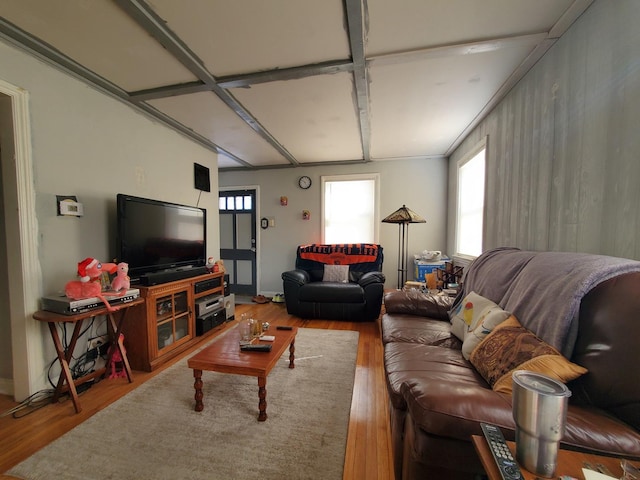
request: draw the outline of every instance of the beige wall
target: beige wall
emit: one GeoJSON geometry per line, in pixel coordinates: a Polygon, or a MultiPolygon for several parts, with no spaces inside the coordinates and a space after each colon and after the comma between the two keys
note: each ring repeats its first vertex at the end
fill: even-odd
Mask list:
{"type": "MultiPolygon", "coordinates": [[[[380,207],[381,219],[405,204],[427,220],[427,224],[417,224],[409,226],[409,254],[418,253],[424,250],[445,250],[447,162],[444,158],[424,159],[386,161],[344,166],[324,166],[238,172],[220,172],[220,188],[257,185],[260,191],[259,212],[260,217],[275,217],[276,227],[260,231],[259,244],[260,253],[259,274],[259,288],[262,293],[282,293],[281,273],[294,267],[296,247],[301,244],[319,242],[321,238],[320,176],[325,175],[335,175],[357,173],[380,173],[380,207]],[[304,174],[310,176],[313,181],[312,187],[306,191],[297,187],[297,179],[304,174]],[[302,209],[311,210],[311,221],[302,220],[302,209]],[[289,200],[287,207],[279,206],[279,199],[284,194],[289,200]]],[[[386,287],[395,289],[397,282],[398,225],[380,223],[379,228],[379,241],[384,249],[384,272],[387,278],[386,287]]]]}
{"type": "MultiPolygon", "coordinates": [[[[513,246],[525,249],[586,252],[640,259],[640,93],[640,28],[640,2],[633,0],[596,1],[532,70],[466,139],[451,157],[449,169],[449,210],[455,213],[456,177],[456,162],[484,136],[488,136],[485,232],[484,247],[513,246]]],[[[448,246],[453,247],[455,217],[449,215],[448,246]]]]}
{"type": "MultiPolygon", "coordinates": [[[[115,253],[115,210],[116,194],[120,192],[145,197],[192,205],[208,208],[208,251],[213,256],[219,256],[217,191],[201,194],[193,186],[193,162],[210,167],[212,185],[217,185],[217,155],[118,101],[26,54],[0,41],[0,79],[29,92],[29,110],[32,144],[32,162],[36,203],[38,255],[42,273],[41,284],[44,295],[61,291],[67,281],[76,277],[77,262],[88,256],[108,261],[115,253]],[[84,207],[84,217],[57,217],[56,195],[76,195],[84,207]]],[[[29,354],[40,365],[41,377],[32,381],[34,385],[47,386],[46,366],[55,357],[47,329],[43,324],[39,329],[41,340],[34,342],[43,351],[29,354]]]]}

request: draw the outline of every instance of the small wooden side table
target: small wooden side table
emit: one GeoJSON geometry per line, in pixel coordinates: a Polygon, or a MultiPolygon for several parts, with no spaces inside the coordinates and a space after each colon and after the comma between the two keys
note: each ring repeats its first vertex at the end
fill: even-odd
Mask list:
{"type": "Polygon", "coordinates": [[[126,353],[120,337],[125,318],[129,308],[144,303],[144,299],[139,298],[129,302],[120,304],[115,311],[110,311],[105,307],[99,308],[86,312],[70,315],[65,315],[43,310],[38,311],[33,314],[34,319],[48,324],[61,368],[61,371],[52,401],[53,403],[57,402],[61,394],[69,390],[76,413],[80,412],[82,408],[79,401],[76,387],[81,384],[106,373],[106,367],[78,379],[73,379],[69,365],[84,321],[99,315],[107,315],[107,330],[110,346],[106,365],[110,364],[111,356],[116,350],[120,353],[125,371],[129,382],[132,382],[131,371],[126,353]],[[66,348],[62,345],[57,329],[58,323],[69,324],[74,324],[72,336],[66,348]]]}
{"type": "MultiPolygon", "coordinates": [[[[562,475],[567,475],[580,479],[584,478],[582,468],[587,464],[597,467],[603,467],[609,471],[614,478],[619,478],[623,475],[620,458],[609,457],[567,450],[561,448],[558,453],[556,474],[555,472],[554,479],[562,475]]],[[[482,436],[477,436],[473,435],[472,440],[475,449],[488,476],[489,480],[503,480],[490,450],[486,439],[482,436]]],[[[520,469],[525,480],[534,480],[542,478],[528,471],[521,466],[520,469]]],[[[516,457],[516,447],[514,442],[507,441],[507,444],[514,458],[516,457]]],[[[632,462],[635,466],[638,462],[632,462]]]]}

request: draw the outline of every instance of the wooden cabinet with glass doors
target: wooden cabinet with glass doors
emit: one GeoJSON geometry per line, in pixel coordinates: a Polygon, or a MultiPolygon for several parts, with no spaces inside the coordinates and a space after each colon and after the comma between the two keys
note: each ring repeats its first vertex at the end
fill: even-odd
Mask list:
{"type": "Polygon", "coordinates": [[[141,296],[145,299],[145,308],[136,309],[136,317],[129,320],[123,329],[125,337],[124,341],[131,367],[136,370],[152,371],[188,348],[196,342],[212,333],[211,331],[201,337],[196,337],[195,326],[195,298],[215,294],[224,295],[223,273],[212,273],[191,278],[148,287],[139,286],[141,296]],[[211,287],[196,294],[195,287],[199,282],[205,282],[209,285],[212,278],[211,287]]]}

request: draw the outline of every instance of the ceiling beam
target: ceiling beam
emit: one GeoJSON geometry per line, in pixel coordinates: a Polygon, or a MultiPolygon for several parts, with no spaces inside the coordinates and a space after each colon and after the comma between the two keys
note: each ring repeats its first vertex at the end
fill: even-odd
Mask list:
{"type": "Polygon", "coordinates": [[[214,77],[206,68],[201,60],[197,56],[167,25],[145,2],[136,0],[114,0],[116,4],[140,26],[157,41],[184,66],[201,81],[207,85],[214,86],[216,82],[214,77]]]}
{"type": "Polygon", "coordinates": [[[79,64],[50,45],[26,32],[0,16],[0,37],[19,48],[25,50],[62,71],[90,85],[107,94],[120,100],[137,109],[146,113],[207,148],[218,153],[222,153],[248,168],[250,164],[224,149],[210,140],[196,133],[189,128],[144,102],[133,102],[127,92],[94,72],[79,64]]]}
{"type": "Polygon", "coordinates": [[[276,69],[246,74],[222,77],[219,77],[217,84],[223,88],[227,89],[248,87],[252,85],[270,82],[292,80],[300,79],[312,76],[349,72],[353,71],[353,63],[349,60],[335,60],[320,63],[280,69],[276,69]]]}
{"type": "Polygon", "coordinates": [[[590,7],[594,0],[575,0],[555,24],[549,31],[549,38],[557,39],[561,37],[578,18],[590,7]]]}
{"type": "MultiPolygon", "coordinates": [[[[365,163],[363,159],[355,159],[353,160],[323,161],[309,162],[300,163],[300,166],[308,167],[323,166],[333,166],[356,165],[365,163]]],[[[275,165],[247,166],[252,170],[270,170],[277,169],[292,168],[292,165],[284,164],[286,165],[275,165]]],[[[220,167],[218,171],[222,172],[241,171],[246,171],[246,168],[237,167],[220,167]]],[[[422,159],[423,157],[418,157],[422,159]]]]}
{"type": "Polygon", "coordinates": [[[199,81],[173,85],[164,86],[130,92],[130,98],[134,101],[139,102],[162,98],[197,93],[205,91],[211,91],[211,87],[199,81]]]}
{"type": "Polygon", "coordinates": [[[177,36],[167,25],[165,21],[161,18],[142,0],[114,0],[125,12],[187,68],[231,109],[248,125],[269,144],[293,165],[300,164],[291,153],[279,142],[275,138],[233,95],[218,85],[216,79],[206,68],[203,63],[177,36]]]}
{"type": "Polygon", "coordinates": [[[126,91],[70,58],[49,44],[33,36],[0,16],[0,36],[12,44],[34,55],[70,75],[89,83],[103,91],[122,100],[128,101],[129,96],[126,91]]]}
{"type": "Polygon", "coordinates": [[[136,107],[152,115],[157,119],[168,125],[174,129],[188,136],[199,143],[216,152],[229,157],[240,164],[246,167],[250,167],[252,165],[216,144],[209,139],[195,132],[190,128],[186,126],[147,103],[142,102],[134,105],[136,105],[136,107]]]}
{"type": "Polygon", "coordinates": [[[210,140],[196,133],[192,130],[146,103],[132,101],[129,94],[124,90],[99,75],[76,62],[47,43],[22,30],[0,16],[0,37],[14,45],[32,54],[58,69],[92,86],[105,93],[122,101],[136,109],[144,112],[174,129],[214,152],[223,153],[243,165],[250,166],[248,163],[232,154],[210,140]]]}
{"type": "MultiPolygon", "coordinates": [[[[350,72],[354,69],[351,60],[336,60],[327,62],[280,69],[276,69],[246,74],[221,77],[216,80],[216,85],[223,89],[238,88],[246,88],[258,84],[279,81],[294,80],[314,76],[332,74],[343,72],[350,72]]],[[[212,90],[212,86],[200,81],[164,86],[129,93],[134,100],[141,101],[195,93],[212,90]]]]}
{"type": "Polygon", "coordinates": [[[368,24],[365,29],[365,17],[366,13],[363,7],[363,0],[345,0],[345,5],[347,21],[347,27],[350,47],[353,65],[353,75],[355,90],[355,101],[358,111],[363,157],[365,161],[370,161],[370,146],[371,134],[369,100],[369,81],[364,48],[366,31],[368,28],[368,24]]]}

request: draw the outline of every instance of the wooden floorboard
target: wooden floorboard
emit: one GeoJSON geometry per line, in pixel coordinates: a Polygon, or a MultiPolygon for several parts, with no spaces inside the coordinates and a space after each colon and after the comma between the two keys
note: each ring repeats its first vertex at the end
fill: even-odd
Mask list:
{"type": "MultiPolygon", "coordinates": [[[[351,322],[316,320],[304,320],[288,315],[283,304],[268,303],[264,304],[236,305],[236,319],[243,313],[249,313],[262,321],[272,322],[276,320],[301,327],[342,330],[354,330],[360,333],[353,395],[345,458],[343,479],[394,480],[391,454],[390,433],[388,418],[388,398],[384,381],[383,353],[378,322],[351,322]]],[[[134,383],[128,384],[125,379],[103,380],[96,384],[80,396],[82,411],[76,414],[70,401],[47,405],[22,418],[14,419],[11,415],[0,417],[0,472],[5,472],[15,465],[119,398],[123,396],[179,359],[191,354],[198,344],[172,362],[151,373],[134,371],[134,383]]],[[[9,397],[0,395],[0,412],[5,412],[17,405],[9,397]]],[[[235,325],[237,320],[220,327],[218,334],[235,325]]],[[[0,479],[11,477],[0,475],[0,479]]]]}

